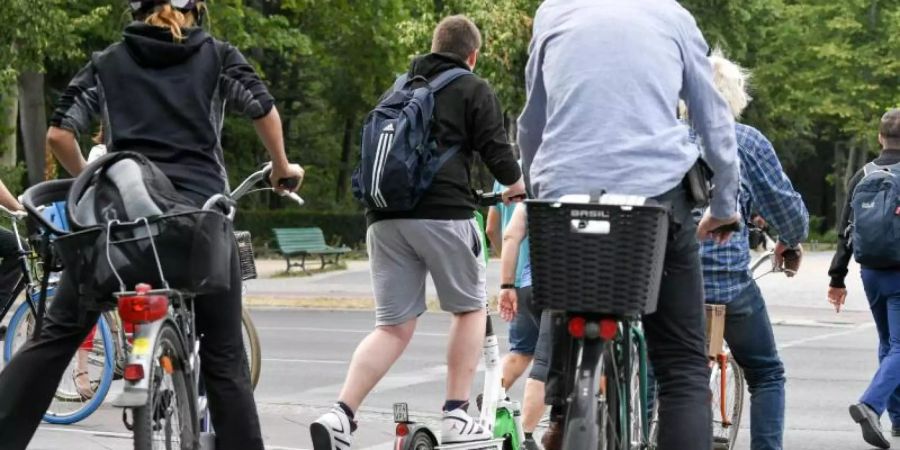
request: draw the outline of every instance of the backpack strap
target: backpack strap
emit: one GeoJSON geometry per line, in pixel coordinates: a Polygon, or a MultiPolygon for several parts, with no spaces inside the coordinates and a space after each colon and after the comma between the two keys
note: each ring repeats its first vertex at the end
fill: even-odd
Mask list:
{"type": "Polygon", "coordinates": [[[392,88],[392,92],[395,92],[401,90],[407,83],[409,79],[408,74],[403,74],[397,78],[392,88]]]}
{"type": "Polygon", "coordinates": [[[428,83],[432,90],[432,92],[438,92],[457,79],[466,75],[473,75],[472,71],[460,68],[452,68],[441,73],[430,81],[428,83]]]}

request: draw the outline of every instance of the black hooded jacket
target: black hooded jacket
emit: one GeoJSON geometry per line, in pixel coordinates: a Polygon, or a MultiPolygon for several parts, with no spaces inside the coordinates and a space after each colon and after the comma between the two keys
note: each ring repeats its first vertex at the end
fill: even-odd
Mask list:
{"type": "Polygon", "coordinates": [[[252,119],[262,118],[271,111],[275,102],[253,69],[235,47],[213,38],[200,28],[185,29],[185,39],[177,43],[167,29],[136,22],[124,29],[123,40],[92,56],[91,61],[76,75],[59,100],[51,120],[51,125],[79,133],[89,132],[93,120],[99,116],[103,124],[106,144],[110,151],[132,150],[142,153],[158,165],[180,191],[199,202],[228,188],[220,137],[226,105],[252,119]]]}
{"type": "MultiPolygon", "coordinates": [[[[502,108],[497,97],[488,83],[477,76],[465,76],[456,80],[435,95],[432,136],[436,139],[439,149],[444,150],[457,144],[462,143],[461,150],[437,172],[430,188],[413,210],[400,212],[367,211],[367,219],[370,224],[379,220],[409,218],[420,219],[453,220],[472,219],[477,204],[472,188],[470,174],[475,152],[479,153],[482,160],[495,178],[502,184],[511,185],[521,177],[521,172],[506,133],[502,108]]],[[[453,55],[432,53],[414,59],[409,70],[410,77],[420,75],[431,80],[440,73],[453,68],[469,69],[465,62],[453,55]]]]}

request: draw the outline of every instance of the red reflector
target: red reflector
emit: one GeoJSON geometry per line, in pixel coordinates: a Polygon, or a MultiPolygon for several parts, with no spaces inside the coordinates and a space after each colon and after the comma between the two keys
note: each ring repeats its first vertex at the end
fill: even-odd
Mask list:
{"type": "Polygon", "coordinates": [[[123,378],[128,381],[138,381],[144,378],[144,373],[143,366],[139,364],[132,364],[126,366],[124,370],[123,378]]]}
{"type": "Polygon", "coordinates": [[[584,337],[585,333],[585,328],[586,322],[584,318],[580,317],[574,317],[570,319],[568,326],[568,330],[571,336],[575,338],[580,339],[584,337]]]}
{"type": "Polygon", "coordinates": [[[160,295],[137,295],[133,296],[120,297],[118,301],[118,308],[120,316],[125,323],[141,323],[152,322],[161,319],[166,316],[168,309],[168,300],[166,296],[160,295]]]}
{"type": "Polygon", "coordinates": [[[611,319],[603,319],[600,323],[600,337],[604,340],[611,340],[615,337],[618,332],[618,321],[611,319]]]}
{"type": "Polygon", "coordinates": [[[408,435],[409,433],[409,429],[406,423],[398,423],[396,429],[396,435],[399,437],[404,437],[408,435]]]}

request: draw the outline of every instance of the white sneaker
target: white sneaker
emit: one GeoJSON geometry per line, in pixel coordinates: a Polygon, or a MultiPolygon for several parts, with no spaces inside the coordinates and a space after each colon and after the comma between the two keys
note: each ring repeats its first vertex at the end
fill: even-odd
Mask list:
{"type": "Polygon", "coordinates": [[[313,444],[314,450],[350,450],[353,438],[351,434],[351,422],[348,416],[340,406],[334,406],[331,411],[323,415],[310,425],[310,431],[313,444]]]}
{"type": "Polygon", "coordinates": [[[486,441],[492,439],[492,435],[474,418],[461,409],[456,409],[443,414],[441,430],[441,445],[482,441],[486,441]]]}

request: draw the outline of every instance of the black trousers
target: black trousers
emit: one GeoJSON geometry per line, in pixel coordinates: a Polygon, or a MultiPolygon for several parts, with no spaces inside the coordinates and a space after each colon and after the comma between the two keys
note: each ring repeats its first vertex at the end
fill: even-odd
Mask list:
{"type": "Polygon", "coordinates": [[[0,227],[0,259],[3,259],[0,263],[0,303],[7,301],[14,291],[22,276],[21,262],[19,260],[18,243],[15,234],[10,230],[0,227]]]}
{"type": "MultiPolygon", "coordinates": [[[[25,450],[52,399],[60,379],[79,346],[98,319],[98,312],[87,313],[79,310],[79,300],[74,283],[63,273],[61,283],[54,298],[49,303],[43,330],[38,338],[27,343],[0,374],[0,450],[25,450]]],[[[236,248],[231,262],[232,281],[230,290],[221,294],[200,296],[194,301],[198,331],[202,337],[200,350],[201,366],[217,438],[217,449],[263,449],[264,447],[243,347],[241,325],[241,281],[239,261],[236,248]]]]}
{"type": "MultiPolygon", "coordinates": [[[[657,311],[644,317],[644,327],[648,344],[649,358],[659,385],[659,423],[658,450],[711,450],[712,438],[708,363],[705,346],[705,311],[696,227],[685,191],[680,187],[657,198],[660,202],[669,203],[672,211],[671,222],[657,311]]],[[[555,314],[551,319],[554,327],[550,374],[547,386],[547,403],[555,406],[554,411],[565,411],[568,383],[565,373],[566,361],[570,358],[568,340],[565,321],[555,314]]]]}

